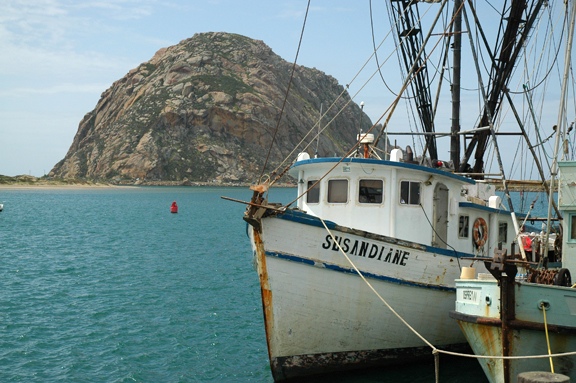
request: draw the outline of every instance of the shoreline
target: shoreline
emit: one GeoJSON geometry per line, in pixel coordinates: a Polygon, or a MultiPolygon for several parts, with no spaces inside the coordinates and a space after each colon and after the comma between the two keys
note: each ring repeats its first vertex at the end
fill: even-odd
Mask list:
{"type": "Polygon", "coordinates": [[[107,188],[124,187],[110,184],[19,184],[15,183],[13,184],[0,184],[0,190],[7,190],[30,189],[88,189],[98,189],[107,188]]]}
{"type": "MultiPolygon", "coordinates": [[[[104,188],[146,187],[236,187],[249,188],[254,184],[246,182],[193,182],[188,180],[178,181],[154,181],[138,180],[134,182],[116,182],[96,181],[73,179],[57,179],[44,177],[40,178],[32,176],[17,176],[13,177],[0,175],[0,189],[30,189],[34,188],[41,189],[80,189],[93,188],[97,189],[104,188]]],[[[279,188],[292,187],[296,187],[296,184],[286,183],[278,183],[273,186],[279,188]]]]}
{"type": "MultiPolygon", "coordinates": [[[[237,188],[244,188],[249,189],[251,185],[249,184],[218,184],[210,183],[178,184],[103,184],[105,183],[83,184],[80,183],[76,184],[49,183],[28,184],[24,183],[10,183],[4,184],[0,183],[0,190],[26,190],[33,189],[56,190],[60,190],[67,189],[71,190],[76,189],[96,189],[117,188],[115,189],[126,188],[153,187],[203,187],[226,188],[232,187],[237,188]]],[[[276,188],[296,187],[296,185],[286,184],[279,184],[272,186],[276,188]]]]}

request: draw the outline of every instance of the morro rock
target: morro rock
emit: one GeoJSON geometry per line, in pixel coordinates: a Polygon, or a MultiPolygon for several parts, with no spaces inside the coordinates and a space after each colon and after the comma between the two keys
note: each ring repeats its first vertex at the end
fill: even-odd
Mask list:
{"type": "Polygon", "coordinates": [[[333,78],[318,70],[297,65],[285,105],[284,101],[290,81],[292,65],[281,58],[262,42],[238,35],[225,33],[202,33],[173,46],[159,50],[152,59],[132,70],[103,93],[94,110],[84,115],[67,155],[50,172],[50,177],[98,180],[119,183],[205,182],[224,183],[252,182],[258,178],[271,148],[266,170],[271,169],[287,157],[296,157],[294,149],[318,121],[321,109],[336,103],[322,123],[334,120],[314,144],[306,149],[312,156],[317,150],[320,156],[343,155],[354,142],[362,120],[365,132],[371,121],[350,99],[343,87],[333,78]]]}

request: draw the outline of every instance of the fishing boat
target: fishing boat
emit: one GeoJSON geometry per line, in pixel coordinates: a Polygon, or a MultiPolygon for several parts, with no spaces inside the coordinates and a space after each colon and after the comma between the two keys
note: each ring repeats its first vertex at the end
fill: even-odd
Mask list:
{"type": "MultiPolygon", "coordinates": [[[[556,137],[550,185],[554,185],[557,168],[559,171],[558,204],[563,235],[558,237],[555,246],[562,250],[556,253],[557,264],[550,263],[548,237],[551,209],[548,209],[547,223],[540,235],[541,258],[537,261],[509,253],[505,247],[496,250],[492,259],[485,262],[490,273],[476,276],[474,271],[467,272],[467,277],[456,281],[457,295],[455,310],[449,314],[460,326],[475,354],[481,357],[479,361],[490,383],[504,383],[515,382],[519,374],[534,371],[546,371],[576,380],[576,284],[572,284],[572,274],[576,272],[576,161],[557,161],[560,138],[560,134],[556,137]]],[[[568,76],[571,65],[571,52],[576,10],[572,4],[569,18],[563,81],[558,122],[559,132],[565,132],[562,126],[565,122],[568,76]]],[[[550,205],[554,197],[551,193],[549,200],[550,205]]]]}
{"type": "Polygon", "coordinates": [[[478,359],[490,383],[504,383],[515,382],[519,374],[534,371],[544,371],[567,376],[572,380],[576,379],[576,287],[572,283],[571,271],[576,273],[576,232],[572,229],[576,223],[576,194],[574,188],[576,181],[576,162],[559,162],[560,174],[559,206],[563,215],[563,227],[568,229],[562,239],[562,251],[561,264],[544,266],[525,261],[509,255],[505,249],[496,251],[492,260],[486,261],[490,274],[480,274],[470,273],[469,278],[456,281],[457,294],[455,310],[449,315],[456,320],[466,337],[475,355],[483,357],[478,359]]]}
{"type": "MultiPolygon", "coordinates": [[[[262,176],[252,187],[252,197],[244,214],[260,284],[269,359],[274,380],[281,381],[330,372],[410,362],[433,356],[430,344],[445,350],[465,350],[468,346],[465,336],[448,315],[456,299],[456,282],[465,266],[475,265],[479,273],[487,273],[484,263],[498,248],[516,248],[524,255],[523,243],[517,239],[525,216],[514,210],[498,144],[500,138],[514,136],[528,141],[525,121],[513,113],[502,116],[504,102],[515,111],[510,88],[515,68],[533,37],[533,29],[552,5],[542,1],[506,1],[498,13],[499,24],[493,25],[488,36],[482,28],[483,23],[494,23],[494,17],[476,10],[476,3],[456,0],[431,2],[387,1],[394,44],[404,75],[391,104],[379,120],[366,132],[352,126],[358,133],[348,152],[336,158],[312,153],[309,146],[296,151],[287,168],[276,168],[266,180],[262,176]],[[471,47],[467,82],[472,77],[479,100],[473,113],[468,103],[465,113],[461,114],[462,44],[465,35],[471,47]],[[415,146],[390,144],[390,137],[407,133],[394,131],[393,126],[407,127],[394,119],[400,103],[405,101],[415,109],[407,119],[417,121],[418,129],[408,133],[415,146]],[[284,204],[268,200],[271,188],[287,173],[297,184],[293,203],[284,204]],[[453,121],[448,132],[438,132],[437,125],[443,103],[434,100],[448,92],[451,112],[442,116],[453,121]],[[449,137],[450,159],[441,159],[438,138],[449,137]],[[421,13],[432,14],[429,29],[421,25],[421,13]],[[504,131],[503,119],[511,115],[514,130],[504,131]],[[498,161],[490,165],[485,159],[489,151],[498,161]],[[503,194],[496,191],[496,184],[503,185],[503,194]],[[435,68],[436,76],[429,75],[429,68],[435,68]],[[452,68],[450,76],[444,68],[452,68]],[[450,48],[454,55],[448,60],[450,48]]],[[[317,125],[310,127],[315,140],[330,127],[317,125]]]]}

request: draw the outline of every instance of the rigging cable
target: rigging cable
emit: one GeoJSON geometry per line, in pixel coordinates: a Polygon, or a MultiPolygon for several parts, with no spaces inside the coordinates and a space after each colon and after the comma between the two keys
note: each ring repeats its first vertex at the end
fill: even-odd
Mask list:
{"type": "MultiPolygon", "coordinates": [[[[560,33],[559,40],[557,45],[556,52],[548,56],[553,58],[553,62],[547,67],[549,67],[546,73],[542,79],[535,85],[531,88],[526,91],[530,92],[537,88],[548,78],[556,64],[557,63],[560,52],[562,46],[562,42],[564,37],[564,31],[566,27],[567,21],[567,17],[565,15],[562,28],[560,28],[561,32],[560,33]]],[[[514,92],[510,91],[511,94],[517,94],[524,93],[526,90],[523,89],[522,91],[514,92]]],[[[552,39],[555,35],[551,32],[552,39]]],[[[553,30],[553,24],[552,27],[553,30]]]]}
{"type": "MultiPolygon", "coordinates": [[[[374,143],[374,146],[376,146],[383,134],[386,132],[388,124],[393,113],[394,112],[402,94],[415,79],[418,74],[425,66],[430,57],[431,53],[425,56],[420,66],[416,67],[415,62],[412,66],[403,82],[401,90],[398,95],[392,103],[391,108],[391,112],[388,116],[383,124],[379,134],[374,143]]],[[[423,53],[423,49],[431,36],[430,32],[422,43],[420,49],[416,55],[415,59],[420,59],[423,53]]],[[[434,26],[437,22],[447,2],[448,1],[444,0],[441,5],[441,7],[432,24],[434,26]]],[[[432,47],[432,52],[436,49],[441,40],[438,40],[432,47]]],[[[378,122],[385,117],[385,112],[378,121],[378,122]]]]}
{"type": "Polygon", "coordinates": [[[546,164],[549,169],[550,164],[548,160],[553,157],[547,153],[543,145],[554,133],[549,137],[545,140],[542,140],[538,123],[534,110],[531,93],[528,93],[528,89],[526,84],[522,85],[526,91],[525,95],[528,105],[529,110],[533,120],[535,132],[536,132],[537,139],[540,143],[534,146],[538,146],[542,145],[542,149],[544,156],[546,160],[546,164]]]}
{"type": "MultiPolygon", "coordinates": [[[[500,55],[497,60],[492,52],[483,30],[479,27],[477,30],[492,61],[492,71],[488,76],[488,85],[485,89],[479,88],[482,92],[483,96],[479,101],[484,105],[485,111],[482,124],[487,124],[494,126],[503,116],[496,117],[501,107],[502,98],[495,90],[500,86],[507,86],[506,84],[513,75],[517,67],[508,64],[503,64],[503,60],[502,55],[506,53],[515,59],[520,53],[520,47],[524,46],[529,36],[527,32],[537,19],[542,2],[539,2],[529,13],[531,15],[525,22],[524,28],[517,42],[511,35],[508,27],[505,28],[504,37],[509,44],[513,44],[511,52],[507,53],[508,49],[501,44],[497,44],[495,48],[495,52],[500,48],[500,55]],[[487,96],[489,96],[490,103],[486,104],[487,96]],[[491,121],[485,121],[490,116],[491,121]]],[[[467,147],[463,161],[465,164],[470,159],[476,145],[476,164],[474,165],[475,171],[477,167],[486,168],[485,164],[479,160],[479,155],[488,151],[492,144],[488,139],[488,135],[481,134],[473,137],[467,147]]],[[[479,19],[474,6],[470,3],[468,4],[473,15],[476,27],[480,25],[479,19]]],[[[499,37],[504,28],[503,19],[497,32],[499,37]]],[[[518,14],[521,10],[517,6],[515,10],[516,16],[515,24],[518,22],[518,14]]],[[[471,46],[474,47],[472,38],[470,38],[471,46]]],[[[505,3],[502,9],[507,9],[508,7],[505,3]]],[[[479,79],[481,71],[477,69],[479,79]]],[[[474,55],[479,54],[474,49],[474,55]]],[[[507,96],[510,102],[510,97],[507,96]]]]}
{"type": "MultiPolygon", "coordinates": [[[[373,78],[377,74],[379,69],[390,60],[394,52],[394,51],[387,56],[385,61],[380,66],[361,86],[357,92],[343,105],[337,113],[318,133],[319,135],[328,128],[331,124],[344,110],[352,101],[367,85],[373,78]]],[[[337,101],[341,99],[347,91],[351,83],[355,82],[359,75],[371,61],[374,55],[374,51],[360,69],[342,91],[335,101],[334,101],[323,115],[326,116],[331,109],[335,106],[337,101]]],[[[272,173],[277,173],[281,167],[285,165],[288,160],[296,151],[316,128],[315,124],[306,134],[294,148],[276,168],[272,173]]],[[[394,101],[384,112],[380,117],[366,133],[370,133],[391,109],[394,110],[393,105],[398,101],[394,101]]],[[[280,178],[283,174],[287,172],[290,165],[286,165],[289,166],[281,172],[280,175],[277,175],[270,185],[280,178]]],[[[381,47],[391,34],[392,30],[390,30],[379,45],[377,49],[381,47]]],[[[313,142],[309,142],[302,150],[306,150],[313,142]]],[[[397,50],[399,46],[395,45],[395,50],[397,50]]],[[[447,0],[443,0],[443,4],[445,4],[447,0]]],[[[359,144],[357,142],[353,149],[359,144]]],[[[376,140],[376,142],[374,146],[378,145],[376,140]]],[[[426,12],[422,18],[428,13],[426,12]]],[[[349,152],[344,156],[348,156],[349,152]]]]}
{"type": "Polygon", "coordinates": [[[290,90],[292,84],[295,71],[296,65],[302,42],[307,19],[310,6],[310,0],[308,2],[304,19],[301,32],[297,50],[293,65],[292,66],[291,75],[280,112],[269,149],[264,163],[262,167],[262,171],[258,180],[259,185],[263,176],[276,138],[282,118],[287,101],[290,90]]]}
{"type": "MultiPolygon", "coordinates": [[[[391,53],[386,59],[377,69],[351,98],[321,130],[319,130],[317,134],[319,135],[331,125],[331,124],[344,110],[376,74],[379,69],[389,60],[393,53],[391,53]]],[[[328,108],[322,116],[322,118],[326,116],[331,109],[336,105],[337,101],[341,99],[348,90],[350,84],[354,83],[360,74],[370,62],[375,54],[374,51],[354,76],[338,96],[328,108]]],[[[287,161],[315,129],[317,125],[314,125],[304,136],[294,148],[277,167],[272,173],[276,173],[287,161]]],[[[390,30],[376,49],[376,51],[381,47],[391,34],[391,30],[390,30]]],[[[311,145],[310,141],[302,150],[306,150],[311,145]]],[[[371,130],[374,128],[376,124],[370,129],[371,130]]],[[[280,177],[276,177],[278,180],[280,177]]]]}
{"type": "MultiPolygon", "coordinates": [[[[508,202],[512,220],[514,225],[515,232],[519,232],[518,224],[510,196],[506,178],[503,167],[501,153],[499,149],[493,123],[494,119],[490,109],[485,109],[487,116],[487,121],[490,127],[489,134],[492,139],[497,161],[501,175],[503,185],[508,202]]],[[[474,61],[476,69],[480,82],[481,82],[480,87],[483,90],[483,86],[481,78],[477,55],[474,54],[474,61]]],[[[470,24],[464,7],[463,12],[463,17],[468,29],[470,29],[470,24]]],[[[520,242],[519,247],[523,259],[527,259],[522,245],[520,242]]],[[[488,95],[483,91],[482,95],[486,105],[488,105],[488,95]]],[[[472,41],[469,42],[473,45],[472,41]]]]}
{"type": "Polygon", "coordinates": [[[372,0],[370,0],[369,3],[370,19],[371,31],[373,48],[374,52],[374,56],[378,69],[378,73],[379,73],[383,83],[390,92],[392,94],[396,97],[397,95],[389,86],[385,80],[383,75],[381,71],[381,65],[380,67],[377,51],[375,40],[374,26],[373,19],[372,4],[372,0]]]}
{"type": "Polygon", "coordinates": [[[421,202],[417,205],[419,205],[431,229],[434,233],[437,238],[441,240],[444,244],[452,250],[457,261],[459,269],[461,270],[460,259],[458,256],[458,251],[445,240],[445,238],[442,238],[438,232],[437,233],[436,229],[428,216],[421,202]]]}

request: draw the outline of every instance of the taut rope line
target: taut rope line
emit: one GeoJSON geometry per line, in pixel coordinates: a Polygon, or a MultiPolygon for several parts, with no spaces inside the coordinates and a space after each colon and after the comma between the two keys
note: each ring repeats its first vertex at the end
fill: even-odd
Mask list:
{"type": "Polygon", "coordinates": [[[461,353],[438,349],[413,328],[408,322],[397,313],[383,297],[379,294],[362,273],[343,250],[331,231],[327,226],[325,222],[322,218],[319,218],[325,229],[332,239],[333,242],[359,276],[369,288],[388,309],[411,331],[418,337],[428,346],[432,349],[432,352],[435,356],[440,353],[453,356],[457,356],[480,359],[537,359],[558,357],[576,355],[576,351],[562,353],[542,355],[509,356],[504,356],[478,355],[461,353]]]}

